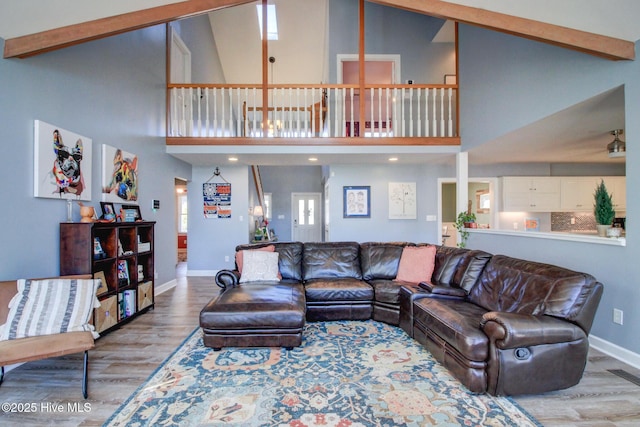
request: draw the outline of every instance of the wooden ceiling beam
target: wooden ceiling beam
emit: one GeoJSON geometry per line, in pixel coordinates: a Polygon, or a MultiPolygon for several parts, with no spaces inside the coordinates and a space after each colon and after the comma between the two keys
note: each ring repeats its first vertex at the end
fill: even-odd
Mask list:
{"type": "MultiPolygon", "coordinates": [[[[379,4],[489,29],[574,50],[613,60],[635,60],[635,43],[624,40],[486,10],[437,0],[367,0],[379,4]]],[[[188,17],[224,8],[252,2],[249,0],[190,0],[77,24],[5,40],[4,58],[25,57],[85,42],[188,17]]]]}
{"type": "Polygon", "coordinates": [[[624,40],[524,18],[438,0],[368,0],[379,4],[402,9],[431,16],[489,29],[574,50],[612,60],[635,60],[635,43],[624,40]]]}
{"type": "Polygon", "coordinates": [[[131,31],[177,20],[229,7],[248,3],[252,0],[189,0],[109,17],[63,27],[5,40],[4,58],[23,58],[74,45],[131,31]]]}

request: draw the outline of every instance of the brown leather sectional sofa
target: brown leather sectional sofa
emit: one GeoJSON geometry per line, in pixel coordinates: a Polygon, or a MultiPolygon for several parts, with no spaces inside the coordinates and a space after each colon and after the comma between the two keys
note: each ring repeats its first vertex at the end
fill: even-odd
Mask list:
{"type": "Polygon", "coordinates": [[[483,251],[437,246],[434,272],[430,281],[419,284],[395,281],[403,248],[414,243],[354,242],[303,243],[299,242],[276,242],[253,245],[239,245],[236,250],[255,249],[272,243],[277,253],[282,281],[239,284],[240,274],[237,270],[221,270],[216,277],[216,282],[223,290],[205,306],[200,315],[205,344],[216,349],[226,346],[275,346],[292,347],[300,345],[305,321],[373,319],[398,326],[423,345],[472,392],[506,395],[531,394],[571,387],[580,381],[585,368],[589,344],[588,335],[604,286],[589,275],[550,265],[490,254],[483,251]]]}

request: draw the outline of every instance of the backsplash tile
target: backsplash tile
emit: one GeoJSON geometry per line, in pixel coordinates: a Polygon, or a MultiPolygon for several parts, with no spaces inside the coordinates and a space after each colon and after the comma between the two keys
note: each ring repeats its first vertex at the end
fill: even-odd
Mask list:
{"type": "Polygon", "coordinates": [[[570,232],[581,232],[596,231],[596,225],[595,216],[591,213],[559,212],[551,212],[551,231],[570,232]],[[574,224],[571,223],[572,218],[576,219],[574,224]]]}

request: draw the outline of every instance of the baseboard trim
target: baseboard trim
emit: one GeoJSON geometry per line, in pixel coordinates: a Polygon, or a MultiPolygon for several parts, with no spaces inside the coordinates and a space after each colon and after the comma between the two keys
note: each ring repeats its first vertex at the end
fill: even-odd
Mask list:
{"type": "Polygon", "coordinates": [[[199,277],[204,276],[215,277],[215,276],[219,270],[188,270],[187,272],[187,276],[199,277]]]}
{"type": "Polygon", "coordinates": [[[610,356],[635,368],[640,370],[640,355],[603,339],[596,336],[590,335],[589,338],[590,345],[594,348],[610,356]]]}
{"type": "Polygon", "coordinates": [[[156,287],[155,290],[155,295],[159,295],[177,286],[177,279],[173,279],[161,285],[156,287]]]}

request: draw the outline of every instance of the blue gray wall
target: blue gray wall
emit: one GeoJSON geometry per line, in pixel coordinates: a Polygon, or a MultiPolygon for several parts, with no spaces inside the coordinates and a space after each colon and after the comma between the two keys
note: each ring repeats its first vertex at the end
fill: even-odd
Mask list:
{"type": "Polygon", "coordinates": [[[437,221],[427,222],[426,215],[438,215],[437,200],[437,178],[455,176],[455,170],[451,167],[432,165],[360,165],[332,165],[328,177],[330,214],[329,237],[330,241],[350,240],[362,242],[367,241],[392,241],[437,242],[437,221]],[[416,219],[389,219],[388,187],[390,182],[416,182],[417,212],[416,219]],[[371,218],[343,218],[343,186],[371,186],[371,218]]]}
{"type": "MultiPolygon", "coordinates": [[[[165,154],[165,26],[157,26],[24,59],[0,59],[0,80],[3,84],[0,100],[0,140],[5,152],[3,165],[0,171],[4,183],[1,192],[0,223],[4,224],[0,239],[0,280],[55,275],[59,273],[59,223],[67,219],[66,201],[33,197],[34,120],[41,120],[92,139],[93,147],[92,175],[93,189],[90,204],[99,209],[100,194],[101,144],[109,144],[139,155],[139,187],[140,205],[143,218],[156,221],[156,267],[159,285],[175,278],[175,262],[177,255],[174,191],[174,176],[191,177],[190,166],[165,154]],[[151,210],[151,199],[159,199],[162,207],[156,213],[151,210]]],[[[78,206],[74,206],[74,220],[79,220],[78,206]]],[[[4,49],[4,40],[0,40],[0,48],[4,49]]]]}
{"type": "MultiPolygon", "coordinates": [[[[459,34],[459,52],[461,107],[461,129],[463,150],[480,146],[485,142],[612,88],[625,84],[626,122],[625,139],[632,142],[640,139],[640,78],[640,61],[614,62],[544,44],[481,29],[462,25],[459,34]]],[[[634,183],[640,182],[640,169],[634,166],[640,159],[640,151],[637,144],[629,143],[626,164],[627,188],[627,246],[621,247],[506,236],[472,234],[467,246],[528,259],[551,263],[592,274],[604,283],[605,290],[592,331],[594,335],[633,352],[640,353],[640,341],[636,335],[640,325],[640,311],[635,307],[640,298],[640,280],[635,266],[640,256],[640,244],[634,218],[640,218],[640,201],[633,196],[634,183]],[[624,310],[624,325],[617,325],[612,322],[613,307],[624,310]]],[[[509,173],[516,165],[489,165],[481,169],[496,176],[509,173]]],[[[554,171],[553,165],[536,165],[544,170],[554,171]]],[[[567,171],[566,165],[561,165],[562,170],[567,171]]]]}

